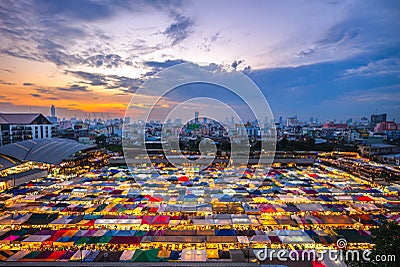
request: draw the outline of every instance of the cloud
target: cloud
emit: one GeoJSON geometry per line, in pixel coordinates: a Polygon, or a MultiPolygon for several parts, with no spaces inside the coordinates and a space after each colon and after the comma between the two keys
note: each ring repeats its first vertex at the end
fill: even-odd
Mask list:
{"type": "MultiPolygon", "coordinates": [[[[336,9],[337,4],[330,8],[334,8],[333,13],[341,10],[329,24],[322,24],[309,31],[311,38],[305,38],[304,35],[298,35],[295,39],[291,40],[293,44],[288,44],[282,46],[287,50],[294,49],[284,66],[298,66],[322,62],[335,61],[339,61],[345,59],[350,59],[356,56],[363,55],[390,49],[394,51],[398,50],[400,42],[400,35],[398,35],[392,25],[397,25],[400,18],[399,13],[393,10],[399,10],[399,4],[394,1],[369,2],[367,1],[356,1],[349,3],[339,3],[342,8],[336,9]]],[[[327,20],[331,16],[327,14],[327,20]]],[[[318,23],[318,19],[314,22],[318,23]]]]}
{"type": "Polygon", "coordinates": [[[106,75],[95,73],[91,73],[80,71],[70,71],[68,70],[64,72],[83,79],[86,81],[82,82],[93,86],[102,86],[107,89],[119,89],[125,92],[133,93],[141,86],[145,79],[137,78],[131,78],[123,76],[113,75],[106,75]]]}
{"type": "Polygon", "coordinates": [[[131,78],[127,77],[114,75],[111,75],[107,77],[113,82],[106,87],[108,89],[119,89],[123,91],[124,92],[135,93],[138,88],[143,84],[144,80],[140,79],[131,78]]]}
{"type": "Polygon", "coordinates": [[[400,57],[395,57],[397,58],[387,58],[378,60],[356,68],[353,68],[345,70],[345,74],[348,75],[383,75],[400,73],[400,57]]]}
{"type": "Polygon", "coordinates": [[[237,68],[240,64],[244,63],[244,60],[235,60],[231,65],[231,66],[233,69],[237,69],[237,68]]]}
{"type": "MultiPolygon", "coordinates": [[[[51,62],[59,66],[76,66],[83,65],[91,67],[116,68],[123,66],[133,66],[132,59],[139,55],[148,54],[169,47],[162,41],[150,44],[139,38],[125,42],[121,36],[114,36],[114,31],[108,31],[97,24],[106,19],[111,20],[122,12],[126,13],[127,9],[131,13],[159,12],[164,13],[174,22],[165,30],[165,35],[171,38],[173,44],[177,44],[189,35],[192,23],[190,19],[180,14],[181,1],[100,1],[76,0],[68,1],[64,0],[53,1],[35,0],[37,1],[0,2],[0,33],[3,39],[0,45],[0,54],[24,59],[32,61],[51,62]],[[110,51],[122,51],[117,54],[110,51]]],[[[127,27],[127,33],[131,35],[131,27],[127,27]]],[[[153,35],[160,31],[154,28],[153,35]]]]}
{"type": "Polygon", "coordinates": [[[295,67],[255,70],[246,73],[259,87],[267,98],[275,117],[297,115],[305,119],[317,116],[320,120],[346,118],[353,116],[369,116],[377,108],[389,114],[387,116],[399,118],[400,110],[394,106],[399,98],[399,86],[400,82],[399,69],[399,60],[397,56],[393,57],[393,50],[382,50],[374,53],[358,55],[351,58],[328,62],[318,63],[295,67]],[[370,61],[374,58],[381,58],[378,60],[370,61]]]}
{"type": "Polygon", "coordinates": [[[67,87],[58,87],[55,89],[59,91],[74,92],[86,92],[90,91],[87,86],[77,85],[79,84],[73,84],[67,87]]]}
{"type": "Polygon", "coordinates": [[[53,1],[39,0],[36,1],[37,7],[42,12],[46,14],[51,14],[55,17],[59,16],[71,18],[80,20],[85,21],[100,20],[113,15],[114,13],[113,6],[106,2],[102,2],[83,0],[61,0],[53,1]]]}
{"type": "Polygon", "coordinates": [[[167,27],[163,32],[167,37],[171,39],[171,43],[173,47],[174,46],[178,44],[190,36],[193,32],[194,22],[189,17],[181,15],[177,15],[175,18],[174,22],[167,27]]]}
{"type": "Polygon", "coordinates": [[[344,22],[336,25],[329,30],[324,38],[318,41],[317,43],[323,45],[329,45],[334,44],[336,45],[343,42],[349,41],[355,38],[359,35],[360,31],[359,29],[355,28],[351,28],[347,27],[349,26],[348,22],[344,22]]]}
{"type": "Polygon", "coordinates": [[[52,94],[53,92],[52,90],[44,88],[35,88],[35,91],[42,94],[52,94]]]}
{"type": "Polygon", "coordinates": [[[53,97],[46,97],[43,99],[54,100],[58,100],[61,98],[53,97]]]}
{"type": "Polygon", "coordinates": [[[94,67],[104,67],[108,68],[119,67],[123,65],[128,65],[131,63],[128,61],[126,61],[121,58],[121,56],[115,54],[111,54],[103,55],[99,54],[97,55],[91,56],[85,59],[83,63],[89,66],[94,67]]]}
{"type": "Polygon", "coordinates": [[[305,57],[313,55],[319,52],[316,49],[312,49],[310,48],[306,50],[301,50],[300,52],[296,54],[299,57],[305,57]]]}
{"type": "Polygon", "coordinates": [[[144,61],[143,64],[147,67],[153,68],[152,69],[153,73],[156,72],[160,71],[163,69],[179,64],[187,62],[187,61],[181,59],[177,59],[175,60],[157,61],[144,61]]]}
{"type": "Polygon", "coordinates": [[[224,40],[223,39],[220,32],[218,32],[216,33],[210,37],[205,36],[204,38],[203,36],[203,43],[202,43],[198,45],[196,47],[205,52],[210,52],[211,50],[211,46],[216,43],[220,40],[224,40]]]}
{"type": "Polygon", "coordinates": [[[70,71],[66,70],[65,73],[74,75],[75,76],[83,79],[90,82],[88,84],[92,85],[93,86],[103,86],[108,85],[106,76],[101,74],[97,74],[80,71],[70,71]]]}
{"type": "Polygon", "coordinates": [[[0,84],[5,85],[15,85],[15,83],[9,82],[2,80],[0,80],[0,84]]]}
{"type": "Polygon", "coordinates": [[[36,85],[34,83],[26,82],[22,84],[24,85],[22,86],[31,86],[36,85]]]}
{"type": "Polygon", "coordinates": [[[36,98],[41,98],[41,95],[40,94],[32,93],[30,95],[36,98]]]}
{"type": "Polygon", "coordinates": [[[0,70],[3,72],[13,73],[15,72],[9,69],[4,69],[6,68],[0,70]]]}

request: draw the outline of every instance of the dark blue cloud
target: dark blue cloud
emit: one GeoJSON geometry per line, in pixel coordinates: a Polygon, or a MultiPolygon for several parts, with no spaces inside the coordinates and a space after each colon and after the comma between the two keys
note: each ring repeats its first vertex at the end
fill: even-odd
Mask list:
{"type": "Polygon", "coordinates": [[[126,64],[125,60],[123,60],[121,56],[114,54],[105,54],[107,55],[97,54],[99,55],[94,55],[89,57],[84,60],[84,63],[92,67],[106,67],[108,68],[119,67],[126,64]]]}
{"type": "Polygon", "coordinates": [[[39,10],[40,14],[45,15],[49,15],[58,16],[63,15],[72,18],[83,20],[94,20],[107,18],[113,14],[113,6],[104,2],[98,1],[76,0],[59,0],[55,1],[49,0],[37,0],[36,3],[39,10]]]}
{"type": "Polygon", "coordinates": [[[191,18],[181,15],[177,15],[175,18],[174,22],[167,27],[163,33],[164,34],[169,38],[171,39],[171,43],[173,46],[178,44],[190,36],[193,32],[194,23],[191,18]]]}
{"type": "Polygon", "coordinates": [[[90,91],[87,86],[77,85],[79,84],[74,84],[67,87],[58,87],[55,89],[59,91],[74,92],[86,92],[90,91]]]}
{"type": "Polygon", "coordinates": [[[44,88],[35,88],[35,91],[42,94],[52,94],[53,92],[52,90],[44,88]]]}
{"type": "Polygon", "coordinates": [[[392,50],[373,53],[360,55],[355,57],[339,61],[319,63],[297,67],[259,70],[248,73],[249,77],[254,80],[267,98],[275,117],[298,115],[305,119],[316,116],[322,119],[345,119],[349,117],[355,117],[368,116],[377,109],[383,112],[387,112],[389,117],[400,119],[400,108],[398,104],[400,89],[400,69],[396,72],[392,62],[400,62],[400,53],[392,50]],[[366,76],[362,71],[367,69],[372,69],[366,76]],[[362,70],[359,73],[353,70],[362,70]],[[349,69],[353,71],[349,75],[349,69]]]}
{"type": "Polygon", "coordinates": [[[97,73],[92,73],[80,71],[68,71],[68,70],[64,73],[69,74],[85,80],[79,83],[87,84],[93,86],[102,86],[108,89],[117,89],[125,93],[134,93],[142,84],[144,82],[144,78],[142,79],[131,78],[123,76],[113,75],[105,75],[97,73]]]}
{"type": "Polygon", "coordinates": [[[244,63],[244,60],[235,60],[231,65],[232,68],[237,69],[237,68],[240,64],[244,63]]]}
{"type": "Polygon", "coordinates": [[[399,21],[400,1],[380,1],[376,2],[372,1],[363,1],[351,5],[350,14],[342,21],[334,26],[329,30],[324,38],[319,41],[319,44],[323,45],[327,45],[331,44],[336,45],[340,43],[347,42],[369,49],[374,49],[383,45],[398,43],[400,38],[394,25],[398,25],[399,21]]]}
{"type": "Polygon", "coordinates": [[[99,74],[91,73],[80,71],[65,71],[66,74],[71,74],[75,76],[83,79],[90,82],[87,83],[93,86],[103,86],[108,84],[107,81],[106,76],[104,75],[99,74]]]}
{"type": "Polygon", "coordinates": [[[143,62],[146,66],[154,69],[159,70],[173,66],[179,64],[187,62],[181,59],[177,59],[175,60],[157,61],[147,61],[143,62]]]}
{"type": "Polygon", "coordinates": [[[181,14],[182,1],[148,1],[140,0],[136,1],[110,0],[101,1],[79,0],[61,0],[57,1],[45,0],[37,0],[33,1],[6,1],[0,2],[0,33],[3,37],[0,46],[0,54],[41,62],[52,62],[59,66],[67,66],[86,65],[92,67],[104,67],[111,68],[125,66],[133,66],[130,58],[155,51],[159,49],[159,45],[149,45],[145,42],[139,43],[125,44],[130,48],[131,55],[123,59],[119,54],[111,52],[101,46],[111,41],[110,36],[90,24],[91,22],[97,23],[100,19],[105,21],[117,16],[122,11],[134,14],[140,12],[157,11],[165,14],[173,21],[164,32],[171,40],[172,44],[176,44],[188,37],[191,32],[193,23],[190,18],[181,14]],[[86,40],[90,36],[95,36],[96,40],[92,40],[97,49],[89,48],[85,51],[76,52],[72,49],[79,40],[86,40]]]}
{"type": "Polygon", "coordinates": [[[24,85],[22,86],[33,86],[34,84],[35,83],[26,82],[22,84],[24,85]]]}

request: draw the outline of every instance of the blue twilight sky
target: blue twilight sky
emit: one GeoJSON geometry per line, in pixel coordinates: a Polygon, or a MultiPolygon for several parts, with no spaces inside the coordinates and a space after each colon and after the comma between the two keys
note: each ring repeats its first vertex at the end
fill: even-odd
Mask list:
{"type": "MultiPolygon", "coordinates": [[[[400,24],[400,1],[260,1],[143,1],[103,0],[99,1],[73,0],[46,1],[42,0],[22,1],[0,1],[0,112],[42,112],[49,115],[49,107],[54,103],[59,117],[84,117],[91,113],[92,118],[105,114],[123,116],[133,94],[142,83],[155,75],[157,71],[181,62],[206,62],[216,64],[222,67],[230,66],[248,75],[261,89],[268,101],[275,118],[297,115],[301,119],[317,118],[321,121],[335,119],[339,121],[353,118],[368,117],[377,110],[388,114],[388,119],[400,120],[400,35],[398,31],[400,24]]],[[[153,94],[144,94],[137,98],[144,100],[153,94]]]]}

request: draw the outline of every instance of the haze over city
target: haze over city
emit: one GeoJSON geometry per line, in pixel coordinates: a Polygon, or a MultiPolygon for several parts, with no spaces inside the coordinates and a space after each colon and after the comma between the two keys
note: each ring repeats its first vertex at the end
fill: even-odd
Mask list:
{"type": "Polygon", "coordinates": [[[50,107],[53,103],[57,108],[58,117],[85,117],[85,113],[96,112],[118,117],[122,117],[133,94],[141,84],[160,70],[178,63],[187,62],[203,62],[232,67],[249,76],[259,87],[268,101],[275,118],[297,115],[301,119],[317,118],[321,121],[356,119],[378,112],[387,113],[388,119],[400,121],[400,51],[400,37],[395,26],[399,21],[399,3],[395,1],[297,1],[289,2],[245,1],[130,1],[1,1],[0,6],[0,63],[0,112],[40,112],[48,116],[50,107]]]}

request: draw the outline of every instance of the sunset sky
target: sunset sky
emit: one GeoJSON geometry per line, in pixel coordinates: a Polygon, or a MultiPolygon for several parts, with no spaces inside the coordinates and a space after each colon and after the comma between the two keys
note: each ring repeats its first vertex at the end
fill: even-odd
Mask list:
{"type": "Polygon", "coordinates": [[[232,67],[245,73],[257,84],[266,97],[275,117],[297,115],[303,119],[319,117],[320,121],[331,119],[345,120],[349,118],[358,119],[363,116],[369,116],[377,110],[388,114],[388,119],[400,120],[400,1],[394,1],[156,1],[88,1],[84,0],[38,1],[6,1],[0,1],[0,112],[42,112],[48,116],[52,104],[56,105],[58,117],[85,117],[85,113],[94,112],[122,117],[133,94],[142,83],[164,68],[183,62],[205,62],[232,67]]]}

